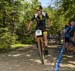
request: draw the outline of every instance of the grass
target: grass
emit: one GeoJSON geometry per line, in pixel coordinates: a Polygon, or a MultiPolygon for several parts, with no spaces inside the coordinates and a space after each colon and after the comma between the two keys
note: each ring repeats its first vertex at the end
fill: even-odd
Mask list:
{"type": "Polygon", "coordinates": [[[31,44],[15,44],[10,46],[13,48],[17,48],[22,47],[31,46],[31,44]]]}

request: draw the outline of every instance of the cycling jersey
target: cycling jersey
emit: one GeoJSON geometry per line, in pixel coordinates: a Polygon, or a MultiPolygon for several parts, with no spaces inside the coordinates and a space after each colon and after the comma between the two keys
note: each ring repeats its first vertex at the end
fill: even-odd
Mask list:
{"type": "Polygon", "coordinates": [[[65,42],[69,42],[71,37],[75,36],[74,35],[75,30],[75,26],[68,26],[64,29],[66,30],[65,37],[65,42]]]}
{"type": "Polygon", "coordinates": [[[73,31],[75,32],[75,24],[73,27],[73,31]]]}
{"type": "Polygon", "coordinates": [[[45,30],[46,26],[46,20],[49,18],[47,14],[48,13],[42,12],[42,15],[40,17],[37,12],[35,15],[34,14],[31,20],[32,21],[34,21],[35,20],[37,24],[36,26],[36,30],[37,29],[45,30]]]}
{"type": "Polygon", "coordinates": [[[69,32],[71,28],[70,26],[66,26],[65,31],[66,29],[65,36],[65,37],[69,38],[70,36],[69,32]]]}
{"type": "Polygon", "coordinates": [[[75,25],[73,26],[72,27],[70,31],[70,36],[73,37],[75,32],[75,25]]]}

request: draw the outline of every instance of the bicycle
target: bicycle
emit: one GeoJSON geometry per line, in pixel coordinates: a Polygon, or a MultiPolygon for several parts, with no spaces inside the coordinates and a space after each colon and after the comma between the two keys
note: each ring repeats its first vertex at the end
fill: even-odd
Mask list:
{"type": "MultiPolygon", "coordinates": [[[[45,54],[46,50],[48,54],[48,50],[45,46],[44,38],[43,35],[43,31],[39,29],[38,28],[35,32],[35,34],[37,38],[37,46],[39,54],[42,64],[44,64],[45,54]]],[[[50,31],[49,30],[48,26],[47,28],[46,26],[46,32],[50,31]]],[[[48,34],[49,34],[49,33],[48,32],[48,34]]],[[[47,38],[48,38],[48,37],[47,36],[47,38]]]]}
{"type": "MultiPolygon", "coordinates": [[[[30,34],[35,33],[36,38],[37,36],[37,41],[36,46],[37,44],[38,53],[40,57],[42,64],[44,64],[44,58],[45,54],[44,56],[45,52],[44,54],[45,50],[45,45],[43,35],[43,31],[39,29],[36,30],[29,33],[30,34]]],[[[48,27],[47,30],[48,32],[48,27]]]]}
{"type": "Polygon", "coordinates": [[[42,64],[44,64],[44,46],[45,48],[43,38],[43,34],[42,30],[38,29],[35,31],[35,34],[37,38],[37,46],[39,54],[42,64]]]}

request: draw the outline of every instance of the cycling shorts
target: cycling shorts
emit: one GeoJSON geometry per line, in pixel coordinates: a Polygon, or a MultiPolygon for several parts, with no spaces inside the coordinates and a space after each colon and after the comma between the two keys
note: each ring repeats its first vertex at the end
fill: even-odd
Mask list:
{"type": "Polygon", "coordinates": [[[48,33],[45,27],[41,28],[43,27],[39,28],[41,27],[37,27],[36,30],[38,29],[42,30],[43,34],[43,35],[47,35],[48,33]]]}
{"type": "Polygon", "coordinates": [[[48,34],[47,31],[43,31],[43,35],[47,35],[48,34]]]}

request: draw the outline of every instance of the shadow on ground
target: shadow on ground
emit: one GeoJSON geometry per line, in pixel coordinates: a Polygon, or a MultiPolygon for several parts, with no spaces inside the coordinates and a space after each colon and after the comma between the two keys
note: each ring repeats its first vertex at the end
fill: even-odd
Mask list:
{"type": "MultiPolygon", "coordinates": [[[[55,66],[56,62],[57,59],[61,48],[60,49],[61,46],[58,47],[58,44],[57,46],[55,45],[56,46],[52,45],[54,46],[49,46],[48,51],[49,51],[49,55],[47,56],[45,56],[45,65],[41,64],[41,63],[38,53],[37,49],[35,45],[29,47],[25,47],[21,48],[23,47],[17,49],[3,50],[1,50],[0,55],[0,71],[54,71],[55,66]]],[[[60,71],[61,71],[63,67],[63,69],[68,68],[63,65],[66,64],[73,64],[71,66],[73,67],[75,65],[74,62],[72,63],[71,61],[75,61],[75,59],[73,59],[75,56],[73,55],[69,56],[65,54],[64,53],[63,58],[61,64],[61,66],[60,71]]]]}
{"type": "Polygon", "coordinates": [[[60,71],[75,71],[75,53],[69,52],[64,52],[60,66],[60,71]]]}

